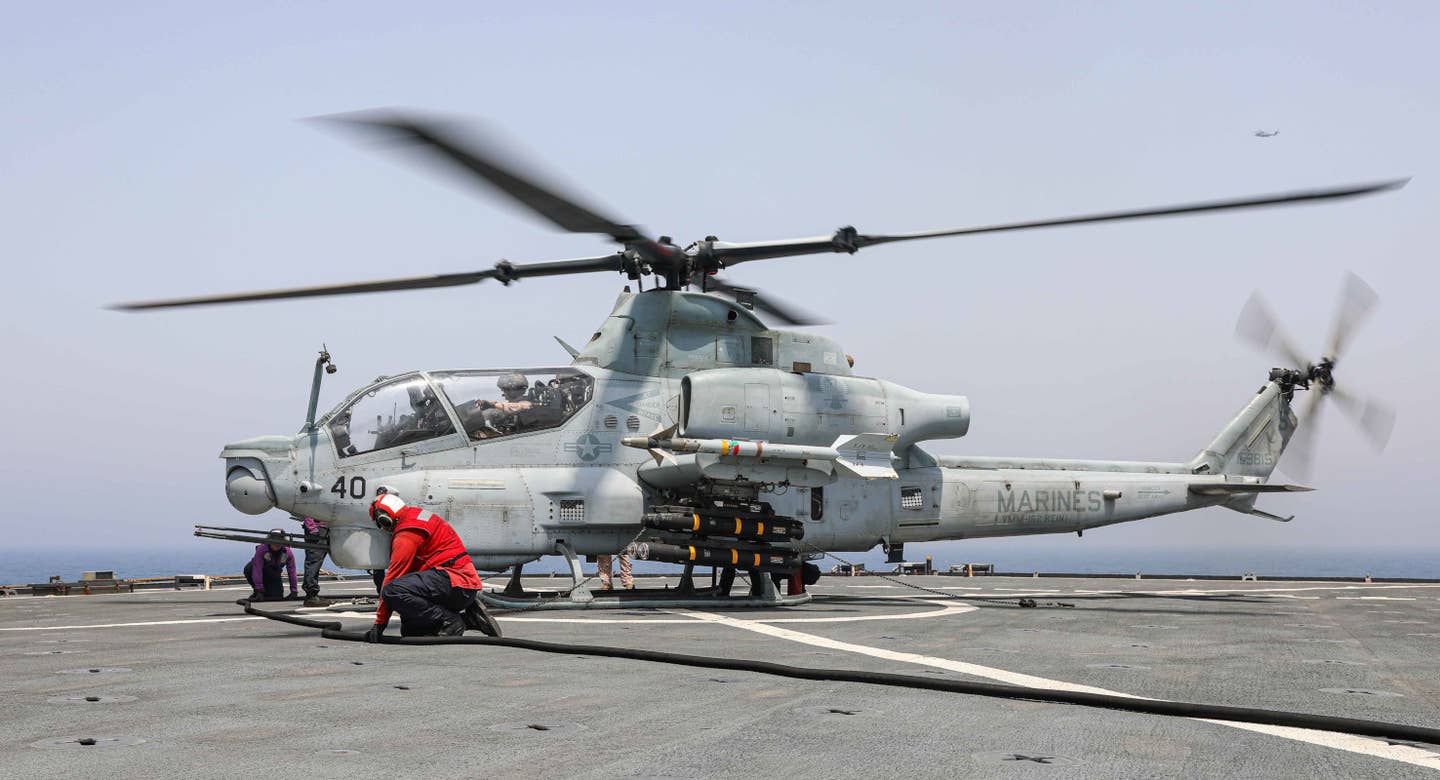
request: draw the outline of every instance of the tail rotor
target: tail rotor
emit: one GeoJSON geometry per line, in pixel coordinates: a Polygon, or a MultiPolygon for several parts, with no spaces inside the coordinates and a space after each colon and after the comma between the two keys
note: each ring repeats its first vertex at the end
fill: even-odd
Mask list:
{"type": "Polygon", "coordinates": [[[1275,315],[1258,291],[1252,294],[1237,320],[1236,336],[1260,349],[1285,361],[1285,367],[1272,369],[1271,379],[1281,382],[1288,394],[1298,389],[1311,391],[1300,413],[1301,424],[1288,445],[1293,458],[1281,468],[1303,481],[1309,478],[1312,469],[1323,399],[1333,398],[1377,451],[1385,449],[1395,424],[1395,413],[1388,405],[1336,385],[1334,371],[1341,355],[1357,328],[1371,315],[1378,304],[1378,296],[1370,286],[1354,273],[1346,273],[1326,352],[1318,361],[1308,361],[1284,331],[1275,315]]]}

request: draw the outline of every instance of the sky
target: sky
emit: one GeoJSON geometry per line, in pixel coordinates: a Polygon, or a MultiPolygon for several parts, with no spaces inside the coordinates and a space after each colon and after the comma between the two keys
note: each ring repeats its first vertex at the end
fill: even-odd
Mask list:
{"type": "Polygon", "coordinates": [[[1432,3],[641,3],[52,3],[0,7],[0,252],[5,270],[2,479],[12,495],[4,542],[9,547],[187,545],[191,524],[278,523],[237,514],[225,501],[220,446],[231,440],[300,428],[315,352],[326,343],[340,371],[326,380],[322,409],[377,375],[419,368],[552,365],[566,358],[551,336],[579,344],[606,315],[623,279],[602,275],[414,292],[138,314],[104,309],[119,301],[449,272],[610,252],[599,237],[561,234],[515,207],[303,119],[391,105],[474,118],[607,212],[684,243],[709,234],[737,241],[826,234],[842,224],[885,233],[1017,220],[1414,176],[1403,191],[1337,204],[952,239],[748,264],[730,274],[832,319],[822,328],[857,358],[856,372],[971,399],[973,420],[968,437],[925,445],[940,454],[1187,460],[1251,397],[1275,361],[1234,340],[1234,321],[1251,290],[1262,290],[1299,343],[1319,354],[1344,271],[1353,269],[1379,293],[1382,305],[1349,347],[1337,380],[1396,407],[1399,424],[1387,451],[1375,454],[1336,409],[1326,418],[1310,494],[1261,498],[1261,508],[1299,518],[1288,526],[1216,509],[1094,530],[1082,542],[1095,547],[1337,548],[1383,544],[1439,548],[1436,381],[1440,341],[1432,219],[1440,205],[1440,7],[1432,3]]]}

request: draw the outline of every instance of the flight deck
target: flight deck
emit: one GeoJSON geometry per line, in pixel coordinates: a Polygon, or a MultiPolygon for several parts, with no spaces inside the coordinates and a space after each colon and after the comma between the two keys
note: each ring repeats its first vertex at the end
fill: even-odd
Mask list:
{"type": "MultiPolygon", "coordinates": [[[[1247,723],[1221,722],[846,682],[795,680],[764,674],[497,647],[373,645],[323,638],[317,630],[246,615],[235,602],[249,590],[222,588],[67,597],[0,597],[0,691],[6,706],[0,751],[7,777],[426,776],[706,778],[805,777],[1434,777],[1440,768],[1440,745],[1247,723]]],[[[508,637],[758,660],[803,667],[873,671],[1341,716],[1440,728],[1440,583],[912,576],[897,578],[826,576],[805,605],[762,610],[652,609],[496,612],[508,637]]],[[[372,618],[364,607],[303,608],[286,601],[265,607],[364,628],[372,618]]],[[[353,594],[364,589],[352,581],[326,588],[353,594]]],[[[527,578],[526,587],[554,587],[554,579],[527,578]]]]}

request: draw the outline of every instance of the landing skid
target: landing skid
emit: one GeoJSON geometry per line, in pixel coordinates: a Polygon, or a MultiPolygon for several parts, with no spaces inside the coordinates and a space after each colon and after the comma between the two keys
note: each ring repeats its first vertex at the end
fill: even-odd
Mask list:
{"type": "Polygon", "coordinates": [[[744,595],[728,595],[729,583],[723,582],[713,587],[696,588],[693,581],[693,566],[686,566],[678,588],[637,588],[629,590],[594,591],[587,588],[578,561],[571,550],[562,546],[560,550],[570,564],[572,581],[570,589],[551,591],[525,591],[521,583],[521,565],[513,567],[511,577],[504,590],[484,590],[479,596],[487,606],[499,609],[529,610],[622,609],[653,608],[768,608],[800,605],[809,602],[812,597],[808,592],[782,595],[769,575],[762,573],[751,577],[751,591],[744,595]]]}

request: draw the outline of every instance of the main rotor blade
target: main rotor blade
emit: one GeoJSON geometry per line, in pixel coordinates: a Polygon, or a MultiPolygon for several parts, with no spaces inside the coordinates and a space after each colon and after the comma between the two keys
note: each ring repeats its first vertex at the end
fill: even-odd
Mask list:
{"type": "Polygon", "coordinates": [[[1281,357],[1287,361],[1288,367],[1302,369],[1306,367],[1309,362],[1300,350],[1295,347],[1282,330],[1277,319],[1258,291],[1252,293],[1237,319],[1236,332],[1237,337],[1252,344],[1262,351],[1281,357]]]}
{"type": "Polygon", "coordinates": [[[1245,198],[1208,201],[1155,208],[1118,211],[1052,219],[946,230],[927,231],[883,236],[861,236],[868,245],[898,241],[1071,225],[1124,220],[1294,204],[1341,198],[1355,197],[1404,187],[1409,178],[1375,183],[1306,190],[1245,198]]]}
{"type": "Polygon", "coordinates": [[[703,252],[720,261],[720,267],[753,260],[831,252],[851,253],[870,246],[903,241],[1136,219],[1296,204],[1362,196],[1400,188],[1409,182],[1408,178],[1375,183],[1306,190],[1236,199],[1208,201],[1155,208],[1118,211],[1051,219],[962,228],[883,235],[863,234],[850,227],[842,228],[833,235],[771,241],[738,243],[715,241],[709,243],[703,252]]]}
{"type": "Polygon", "coordinates": [[[1383,451],[1392,435],[1396,421],[1396,414],[1388,405],[1375,400],[1358,396],[1340,387],[1336,386],[1329,392],[1340,405],[1341,410],[1354,421],[1371,445],[1378,451],[1383,451]]]}
{"type": "Polygon", "coordinates": [[[737,287],[718,277],[710,277],[705,284],[710,288],[726,294],[739,300],[748,293],[751,297],[752,307],[768,315],[773,319],[793,326],[807,326],[825,324],[825,321],[806,312],[800,308],[754,288],[746,287],[737,287]]]}
{"type": "Polygon", "coordinates": [[[123,303],[111,306],[114,310],[129,311],[313,297],[459,286],[476,283],[489,279],[497,279],[505,283],[524,277],[562,275],[621,270],[622,254],[616,253],[608,256],[516,265],[504,261],[492,269],[470,272],[374,281],[337,285],[303,287],[220,295],[123,303]]]}
{"type": "Polygon", "coordinates": [[[537,175],[523,171],[512,155],[506,153],[493,141],[482,143],[472,138],[464,139],[441,122],[394,111],[373,111],[329,116],[324,119],[384,133],[391,141],[423,147],[454,168],[479,178],[564,230],[579,233],[599,233],[608,235],[622,243],[647,240],[636,227],[622,224],[578,203],[575,198],[560,194],[555,187],[539,184],[537,175]]]}
{"type": "Polygon", "coordinates": [[[1338,362],[1339,355],[1357,327],[1368,317],[1378,304],[1378,295],[1364,280],[1352,272],[1347,272],[1343,281],[1340,301],[1338,306],[1326,357],[1338,362]]]}

